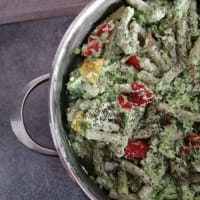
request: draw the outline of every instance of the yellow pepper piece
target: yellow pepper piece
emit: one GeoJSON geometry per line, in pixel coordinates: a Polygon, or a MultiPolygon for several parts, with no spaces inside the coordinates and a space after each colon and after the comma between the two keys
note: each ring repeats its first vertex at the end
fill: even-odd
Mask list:
{"type": "Polygon", "coordinates": [[[102,65],[103,67],[103,61],[105,60],[101,59],[95,59],[93,60],[85,60],[83,64],[79,70],[80,70],[80,74],[91,84],[95,84],[97,81],[99,77],[99,75],[101,71],[102,65]]]}
{"type": "Polygon", "coordinates": [[[83,112],[79,112],[75,114],[73,118],[73,120],[71,126],[72,129],[77,132],[81,131],[81,130],[86,128],[86,124],[83,122],[81,121],[85,118],[85,114],[83,112]]]}

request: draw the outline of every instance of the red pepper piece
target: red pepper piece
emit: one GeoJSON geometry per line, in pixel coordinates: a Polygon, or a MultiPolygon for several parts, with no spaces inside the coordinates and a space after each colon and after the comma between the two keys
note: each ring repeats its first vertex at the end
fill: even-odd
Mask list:
{"type": "Polygon", "coordinates": [[[119,104],[121,108],[126,109],[128,110],[132,108],[132,104],[128,102],[125,102],[125,98],[123,96],[119,96],[118,99],[118,104],[119,104]]]}
{"type": "Polygon", "coordinates": [[[132,90],[135,91],[145,88],[144,87],[143,85],[136,82],[132,83],[131,87],[132,85],[132,90]]]}
{"type": "Polygon", "coordinates": [[[153,94],[149,92],[145,86],[136,82],[132,83],[132,91],[129,95],[128,97],[128,101],[133,103],[134,104],[138,106],[144,106],[148,104],[153,97],[153,94]]]}
{"type": "Polygon", "coordinates": [[[153,94],[148,91],[146,91],[146,95],[145,95],[147,99],[152,99],[153,98],[153,94]]]}
{"type": "Polygon", "coordinates": [[[200,141],[200,135],[194,134],[192,134],[188,136],[188,141],[191,142],[196,142],[200,141]]]}
{"type": "Polygon", "coordinates": [[[81,55],[87,57],[87,56],[91,56],[93,52],[98,52],[100,48],[100,44],[99,41],[95,40],[93,40],[89,42],[85,48],[84,46],[84,50],[83,48],[81,55]]]}
{"type": "Polygon", "coordinates": [[[132,83],[132,91],[131,93],[127,95],[127,101],[124,100],[126,99],[122,95],[118,97],[118,104],[122,107],[120,108],[127,109],[131,109],[134,105],[137,106],[146,106],[149,102],[150,104],[151,99],[153,98],[153,94],[149,92],[145,86],[136,82],[132,83]]]}
{"type": "Polygon", "coordinates": [[[121,105],[125,103],[125,100],[123,96],[119,96],[118,99],[118,103],[121,105]]]}
{"type": "Polygon", "coordinates": [[[142,70],[142,67],[140,65],[136,55],[134,55],[130,57],[125,63],[126,64],[132,66],[138,70],[140,70],[138,71],[142,70]]]}
{"type": "Polygon", "coordinates": [[[131,109],[133,105],[130,103],[128,102],[120,106],[123,108],[124,109],[130,110],[131,109]]]}
{"type": "Polygon", "coordinates": [[[94,35],[99,36],[103,35],[102,34],[102,33],[107,32],[108,34],[108,36],[110,36],[112,32],[111,26],[107,23],[105,22],[103,23],[98,26],[97,27],[95,31],[94,30],[94,35]]]}
{"type": "Polygon", "coordinates": [[[153,94],[149,92],[145,85],[135,82],[133,83],[132,83],[131,87],[132,85],[132,89],[134,92],[137,91],[144,93],[145,97],[148,99],[152,99],[153,98],[153,94]]]}
{"type": "Polygon", "coordinates": [[[146,106],[144,105],[148,104],[148,100],[144,100],[143,97],[144,96],[141,96],[140,92],[132,92],[128,97],[128,101],[133,103],[134,104],[138,106],[146,106]]]}
{"type": "Polygon", "coordinates": [[[127,147],[125,148],[125,152],[124,157],[128,159],[136,158],[137,159],[144,159],[146,156],[148,149],[148,143],[146,141],[142,140],[129,140],[128,143],[127,147]]]}
{"type": "Polygon", "coordinates": [[[87,40],[88,42],[88,43],[94,40],[95,40],[92,35],[90,35],[87,40]]]}

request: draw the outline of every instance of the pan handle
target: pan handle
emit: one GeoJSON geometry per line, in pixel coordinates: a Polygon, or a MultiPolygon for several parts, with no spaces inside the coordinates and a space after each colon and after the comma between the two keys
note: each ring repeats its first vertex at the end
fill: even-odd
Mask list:
{"type": "Polygon", "coordinates": [[[49,80],[50,75],[49,73],[44,75],[43,75],[29,82],[22,90],[16,98],[14,102],[13,110],[12,111],[10,121],[12,129],[18,140],[28,148],[35,151],[45,155],[56,156],[57,154],[56,150],[54,149],[50,149],[42,146],[35,141],[29,134],[25,126],[24,121],[24,105],[30,93],[39,85],[49,80]]]}

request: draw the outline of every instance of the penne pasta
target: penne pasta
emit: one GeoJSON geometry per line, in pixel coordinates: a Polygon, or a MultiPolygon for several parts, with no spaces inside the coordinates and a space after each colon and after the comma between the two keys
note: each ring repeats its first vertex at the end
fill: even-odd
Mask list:
{"type": "Polygon", "coordinates": [[[147,14],[152,14],[153,10],[153,8],[145,2],[141,0],[127,0],[128,3],[132,6],[136,8],[141,11],[142,11],[147,14]]]}
{"type": "Polygon", "coordinates": [[[124,196],[120,196],[115,189],[111,189],[109,193],[109,197],[112,199],[121,200],[138,200],[138,196],[136,194],[130,193],[128,195],[124,196]]]}
{"type": "Polygon", "coordinates": [[[146,83],[147,84],[152,85],[156,84],[159,80],[158,78],[154,77],[152,73],[149,73],[145,71],[142,71],[138,73],[137,76],[138,79],[146,83]]]}
{"type": "Polygon", "coordinates": [[[161,103],[157,105],[157,107],[158,111],[172,113],[176,116],[192,121],[200,122],[200,114],[196,113],[194,113],[184,110],[179,109],[175,110],[168,105],[163,103],[161,103]]]}
{"type": "Polygon", "coordinates": [[[178,78],[178,76],[182,71],[183,73],[183,71],[186,67],[184,63],[181,64],[180,63],[177,67],[173,67],[167,72],[163,75],[162,80],[163,81],[168,84],[170,84],[177,76],[178,78]]]}
{"type": "Polygon", "coordinates": [[[67,90],[68,96],[66,102],[69,102],[66,115],[68,123],[70,144],[82,162],[85,159],[91,162],[91,174],[85,165],[84,172],[110,199],[123,200],[173,200],[177,199],[198,200],[199,195],[200,151],[200,135],[199,131],[200,117],[200,46],[199,13],[198,9],[200,5],[198,0],[123,0],[117,10],[113,12],[93,30],[85,42],[81,47],[79,56],[82,64],[70,74],[67,90]]]}
{"type": "Polygon", "coordinates": [[[194,66],[198,65],[198,64],[200,60],[200,37],[198,37],[198,38],[194,44],[194,45],[190,52],[189,57],[189,65],[194,66]]]}
{"type": "Polygon", "coordinates": [[[175,0],[174,11],[175,17],[179,19],[183,19],[181,18],[186,17],[190,6],[191,0],[175,0]]]}
{"type": "Polygon", "coordinates": [[[178,20],[177,23],[177,54],[179,62],[180,62],[184,61],[187,56],[186,38],[187,23],[186,20],[178,20]]]}
{"type": "Polygon", "coordinates": [[[123,197],[124,196],[128,195],[129,194],[128,185],[128,181],[127,174],[125,170],[118,170],[118,191],[119,195],[123,197]]]}
{"type": "Polygon", "coordinates": [[[153,48],[148,49],[147,54],[148,56],[152,61],[153,62],[155,63],[161,73],[162,73],[167,70],[167,68],[164,62],[161,58],[161,56],[157,48],[156,47],[156,46],[151,47],[153,48]]]}
{"type": "Polygon", "coordinates": [[[89,140],[93,140],[107,143],[107,144],[111,143],[116,144],[124,144],[124,143],[126,144],[128,140],[128,137],[127,136],[111,133],[101,131],[93,130],[87,130],[86,134],[85,132],[85,137],[89,140]]]}
{"type": "Polygon", "coordinates": [[[129,55],[130,53],[129,54],[129,49],[127,47],[129,43],[130,38],[128,37],[129,33],[128,26],[130,21],[134,14],[134,9],[129,7],[127,7],[124,11],[122,15],[121,19],[117,27],[116,32],[117,30],[116,35],[116,37],[117,45],[121,48],[124,53],[129,55]]]}
{"type": "Polygon", "coordinates": [[[127,172],[134,176],[139,177],[144,183],[154,185],[154,184],[151,179],[147,176],[143,170],[142,170],[137,166],[126,160],[124,160],[122,161],[122,165],[127,171],[127,172]]]}
{"type": "Polygon", "coordinates": [[[191,0],[191,2],[189,10],[189,24],[192,31],[193,29],[193,32],[197,32],[198,30],[198,20],[197,5],[197,0],[191,0]]]}
{"type": "Polygon", "coordinates": [[[156,127],[152,126],[145,129],[143,129],[136,131],[135,130],[132,134],[132,138],[135,139],[147,139],[152,137],[153,136],[157,135],[161,130],[161,129],[160,127],[156,127]]]}
{"type": "Polygon", "coordinates": [[[105,170],[104,169],[104,164],[100,150],[100,144],[97,144],[94,149],[93,154],[93,163],[95,171],[98,175],[100,175],[104,174],[105,170]]]}

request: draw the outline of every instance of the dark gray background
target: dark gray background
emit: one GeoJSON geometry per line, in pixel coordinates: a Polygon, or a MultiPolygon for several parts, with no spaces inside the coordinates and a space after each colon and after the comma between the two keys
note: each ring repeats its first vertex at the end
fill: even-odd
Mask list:
{"type": "MultiPolygon", "coordinates": [[[[25,148],[22,144],[18,142],[16,138],[13,134],[10,127],[9,118],[12,111],[12,103],[18,93],[27,82],[40,75],[50,72],[51,68],[51,64],[57,47],[63,34],[73,19],[74,16],[53,19],[19,23],[0,26],[0,200],[66,200],[85,200],[87,199],[77,185],[73,183],[64,170],[58,158],[54,157],[47,157],[33,152],[25,148]]],[[[46,83],[35,90],[28,100],[25,109],[25,115],[27,127],[35,138],[43,144],[52,146],[48,124],[48,110],[47,106],[48,98],[48,83],[46,83]]]]}

